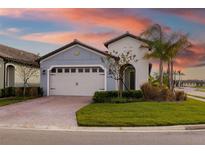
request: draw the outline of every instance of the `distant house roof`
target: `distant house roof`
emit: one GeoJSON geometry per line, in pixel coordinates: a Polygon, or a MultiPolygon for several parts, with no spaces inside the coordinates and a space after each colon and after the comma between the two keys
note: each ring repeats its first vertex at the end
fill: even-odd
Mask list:
{"type": "Polygon", "coordinates": [[[39,67],[39,64],[35,61],[40,57],[36,55],[32,53],[31,53],[21,50],[10,47],[3,45],[0,44],[0,58],[4,59],[4,60],[18,63],[22,64],[29,65],[37,67],[39,67]]]}
{"type": "Polygon", "coordinates": [[[106,48],[107,46],[108,48],[108,45],[121,39],[128,36],[138,40],[143,41],[143,39],[138,36],[132,34],[128,32],[125,33],[110,40],[105,42],[104,44],[106,48]]]}
{"type": "MultiPolygon", "coordinates": [[[[75,45],[79,45],[92,50],[98,53],[99,53],[106,56],[111,56],[111,55],[108,54],[107,51],[103,51],[91,46],[81,42],[79,40],[75,39],[71,43],[67,44],[62,47],[61,47],[39,58],[38,61],[44,60],[43,59],[47,58],[67,48],[68,48],[75,45]]],[[[114,58],[114,56],[112,56],[114,58]]]]}

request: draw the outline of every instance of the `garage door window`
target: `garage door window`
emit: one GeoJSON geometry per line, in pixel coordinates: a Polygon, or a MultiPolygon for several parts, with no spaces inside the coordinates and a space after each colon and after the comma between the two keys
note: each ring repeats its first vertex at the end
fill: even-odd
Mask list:
{"type": "Polygon", "coordinates": [[[85,73],[89,73],[90,72],[90,68],[85,68],[85,73]]]}
{"type": "Polygon", "coordinates": [[[51,71],[51,73],[56,73],[56,68],[53,68],[51,71]]]}
{"type": "Polygon", "coordinates": [[[97,68],[92,68],[92,72],[95,72],[93,73],[97,72],[97,68]]]}
{"type": "Polygon", "coordinates": [[[79,68],[78,71],[80,73],[84,72],[83,71],[83,68],[79,68]]]}
{"type": "Polygon", "coordinates": [[[65,73],[69,73],[70,72],[69,68],[66,68],[64,69],[65,73]]]}
{"type": "Polygon", "coordinates": [[[71,68],[71,73],[75,73],[76,72],[76,68],[71,68]]]}
{"type": "Polygon", "coordinates": [[[101,68],[99,68],[99,72],[102,73],[105,71],[101,68]]]}
{"type": "Polygon", "coordinates": [[[58,68],[58,73],[62,73],[63,72],[62,68],[58,68]]]}

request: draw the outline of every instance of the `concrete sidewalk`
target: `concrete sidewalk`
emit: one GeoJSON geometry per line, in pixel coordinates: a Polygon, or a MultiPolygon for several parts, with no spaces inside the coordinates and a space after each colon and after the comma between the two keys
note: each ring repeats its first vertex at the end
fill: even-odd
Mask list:
{"type": "Polygon", "coordinates": [[[205,102],[205,99],[192,96],[187,95],[187,97],[201,101],[205,102]]]}
{"type": "Polygon", "coordinates": [[[201,124],[197,125],[184,125],[166,126],[160,126],[142,127],[68,127],[63,127],[47,126],[37,125],[33,126],[19,125],[0,125],[0,129],[14,129],[33,130],[45,130],[60,131],[64,131],[83,132],[179,132],[190,131],[194,131],[205,130],[205,124],[201,124]]]}

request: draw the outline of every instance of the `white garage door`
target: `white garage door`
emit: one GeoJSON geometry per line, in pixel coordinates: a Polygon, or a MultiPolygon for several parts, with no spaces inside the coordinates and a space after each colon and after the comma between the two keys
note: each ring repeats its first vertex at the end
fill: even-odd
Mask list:
{"type": "Polygon", "coordinates": [[[63,68],[53,68],[50,73],[50,95],[62,95],[81,96],[91,96],[93,95],[95,91],[100,91],[104,90],[105,82],[105,75],[104,70],[100,67],[65,67],[63,68]]]}

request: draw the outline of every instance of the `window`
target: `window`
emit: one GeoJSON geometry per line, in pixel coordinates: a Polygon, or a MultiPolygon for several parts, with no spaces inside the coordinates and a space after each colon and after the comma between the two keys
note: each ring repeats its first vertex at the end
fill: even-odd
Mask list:
{"type": "Polygon", "coordinates": [[[63,69],[62,71],[62,68],[58,68],[58,73],[62,73],[63,69]]]}
{"type": "Polygon", "coordinates": [[[69,68],[66,68],[64,69],[65,73],[69,73],[70,72],[69,68]]]}
{"type": "Polygon", "coordinates": [[[71,73],[75,73],[76,71],[76,69],[75,68],[71,68],[71,73]]]}
{"type": "Polygon", "coordinates": [[[81,73],[83,72],[83,68],[78,68],[78,72],[81,73]]]}
{"type": "Polygon", "coordinates": [[[97,68],[92,68],[92,72],[97,72],[97,68]]]}
{"type": "Polygon", "coordinates": [[[90,68],[85,68],[85,72],[88,73],[90,72],[90,68]]]}
{"type": "Polygon", "coordinates": [[[56,73],[56,68],[53,68],[51,71],[51,73],[56,73]]]}
{"type": "Polygon", "coordinates": [[[105,71],[101,68],[99,68],[99,72],[103,73],[105,71]]]}

